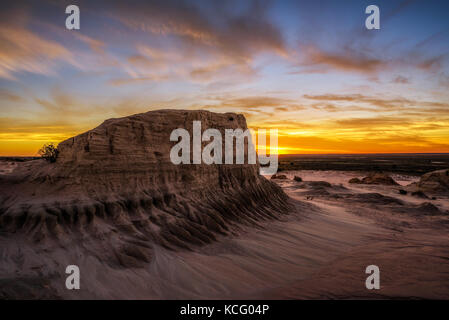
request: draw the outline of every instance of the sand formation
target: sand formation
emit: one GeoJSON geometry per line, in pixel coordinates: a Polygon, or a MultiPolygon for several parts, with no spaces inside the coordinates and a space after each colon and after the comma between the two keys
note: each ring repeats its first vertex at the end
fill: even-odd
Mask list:
{"type": "Polygon", "coordinates": [[[284,180],[288,179],[286,175],[280,174],[275,175],[277,174],[273,175],[272,174],[271,179],[279,179],[284,180]]]}
{"type": "MultiPolygon", "coordinates": [[[[182,127],[190,131],[194,120],[202,120],[202,129],[246,128],[245,117],[234,114],[217,114],[204,111],[160,110],[107,121],[96,128],[61,143],[59,157],[54,164],[39,160],[21,163],[11,172],[0,176],[0,298],[140,299],[257,298],[373,298],[400,297],[448,298],[447,273],[449,211],[445,197],[423,202],[396,197],[398,185],[374,185],[362,189],[374,189],[368,192],[336,183],[340,173],[326,173],[326,181],[309,179],[306,172],[301,173],[303,180],[285,178],[268,180],[258,174],[259,165],[173,165],[169,158],[170,149],[177,142],[169,142],[171,130],[182,127]],[[388,283],[377,296],[366,290],[364,268],[374,261],[379,263],[388,283]],[[81,290],[66,290],[66,265],[79,265],[81,272],[81,290]]],[[[434,189],[443,188],[445,181],[445,172],[426,174],[417,185],[434,189]]],[[[391,181],[380,176],[372,181],[391,181]]]]}
{"type": "Polygon", "coordinates": [[[383,173],[372,173],[362,179],[354,178],[353,178],[349,180],[349,183],[358,184],[367,184],[388,185],[398,185],[397,182],[388,175],[383,173]]]}
{"type": "Polygon", "coordinates": [[[434,193],[442,193],[449,194],[449,168],[444,170],[439,170],[430,172],[425,174],[421,177],[419,182],[415,185],[418,190],[423,192],[434,193]]]}
{"type": "Polygon", "coordinates": [[[188,248],[213,242],[218,235],[236,234],[242,225],[258,226],[258,222],[277,218],[289,209],[287,198],[281,188],[258,174],[258,165],[175,165],[170,162],[169,154],[171,147],[177,142],[170,142],[170,133],[177,128],[184,128],[191,132],[193,120],[202,120],[202,129],[215,128],[224,133],[224,129],[247,128],[244,116],[231,113],[219,114],[206,111],[158,110],[126,117],[107,120],[96,128],[60,143],[58,147],[60,153],[56,163],[47,163],[41,159],[25,163],[12,174],[0,177],[0,230],[9,233],[24,233],[37,242],[49,239],[68,239],[67,235],[109,239],[116,255],[124,264],[151,259],[151,248],[154,243],[170,249],[188,248]],[[132,247],[124,244],[123,236],[128,238],[126,243],[133,243],[132,247]],[[110,237],[119,233],[115,241],[110,237]]]}

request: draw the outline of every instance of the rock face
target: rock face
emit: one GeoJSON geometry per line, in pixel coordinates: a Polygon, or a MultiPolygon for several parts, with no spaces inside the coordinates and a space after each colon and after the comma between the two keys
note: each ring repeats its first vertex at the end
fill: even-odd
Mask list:
{"type": "Polygon", "coordinates": [[[420,191],[432,193],[444,193],[449,194],[449,168],[444,170],[440,170],[427,173],[422,176],[416,186],[420,191]]]}
{"type": "Polygon", "coordinates": [[[386,174],[382,173],[374,173],[365,177],[361,180],[357,178],[353,178],[349,180],[349,183],[358,184],[366,184],[387,185],[399,185],[396,181],[386,174]]]}
{"type": "Polygon", "coordinates": [[[171,249],[188,249],[192,246],[210,243],[219,235],[236,234],[244,225],[255,226],[262,221],[278,218],[289,209],[288,198],[278,186],[258,174],[259,164],[227,165],[186,164],[176,165],[172,164],[169,157],[172,146],[178,143],[169,141],[172,130],[183,127],[192,134],[192,122],[196,120],[202,122],[202,131],[211,128],[219,129],[224,137],[224,129],[247,128],[244,116],[231,113],[220,114],[204,111],[158,110],[127,117],[107,120],[96,128],[60,143],[58,147],[60,153],[56,163],[50,164],[40,160],[25,163],[11,174],[0,177],[0,230],[7,234],[24,232],[37,242],[49,239],[70,239],[70,235],[85,238],[97,237],[110,240],[116,257],[124,264],[132,264],[137,261],[150,259],[152,246],[156,244],[171,249]]]}

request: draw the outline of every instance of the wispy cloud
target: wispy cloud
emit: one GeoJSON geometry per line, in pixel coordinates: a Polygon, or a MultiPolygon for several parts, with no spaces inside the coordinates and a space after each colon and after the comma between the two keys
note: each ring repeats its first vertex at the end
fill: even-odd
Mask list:
{"type": "Polygon", "coordinates": [[[288,49],[281,30],[268,17],[269,7],[266,1],[251,1],[245,5],[243,10],[237,10],[230,4],[225,4],[218,2],[209,2],[207,7],[195,2],[179,1],[149,2],[132,1],[125,6],[120,2],[110,6],[110,16],[120,22],[132,32],[146,34],[147,43],[137,43],[136,48],[136,53],[128,57],[126,65],[122,65],[131,78],[151,79],[154,81],[170,79],[181,79],[196,82],[209,82],[225,81],[231,78],[235,81],[244,81],[255,74],[257,70],[253,64],[256,57],[261,54],[268,53],[280,57],[286,57],[288,49]]]}
{"type": "Polygon", "coordinates": [[[341,53],[337,53],[327,52],[313,45],[309,45],[300,47],[301,57],[300,55],[301,62],[299,66],[306,67],[305,72],[327,72],[330,70],[335,70],[349,72],[355,72],[368,74],[377,72],[387,67],[387,63],[377,58],[370,57],[361,53],[347,49],[341,53]]]}
{"type": "Polygon", "coordinates": [[[4,89],[0,89],[0,101],[3,100],[3,101],[5,100],[13,102],[20,102],[24,101],[24,98],[21,96],[8,90],[4,89]]]}
{"type": "Polygon", "coordinates": [[[14,74],[18,72],[28,72],[49,75],[55,73],[56,61],[63,61],[67,63],[74,63],[73,54],[63,46],[56,42],[44,39],[30,31],[25,29],[2,24],[0,27],[0,77],[11,79],[15,78],[14,74]]]}
{"type": "MultiPolygon", "coordinates": [[[[384,109],[389,110],[414,110],[418,107],[422,107],[431,108],[439,107],[443,108],[445,107],[449,108],[449,103],[437,101],[424,101],[400,97],[392,98],[381,98],[374,96],[368,96],[360,94],[341,95],[337,94],[325,94],[321,95],[304,95],[304,98],[311,100],[315,100],[329,102],[334,102],[338,101],[355,103],[362,104],[367,104],[384,109]]],[[[418,110],[426,111],[427,110],[422,108],[418,110]]]]}
{"type": "Polygon", "coordinates": [[[410,82],[409,78],[402,76],[399,75],[395,77],[392,81],[393,83],[402,84],[409,84],[410,82]]]}

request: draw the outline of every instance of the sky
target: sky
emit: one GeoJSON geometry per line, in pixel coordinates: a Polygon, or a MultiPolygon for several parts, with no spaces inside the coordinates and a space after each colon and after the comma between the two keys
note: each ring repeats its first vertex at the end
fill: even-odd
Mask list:
{"type": "Polygon", "coordinates": [[[36,155],[39,148],[46,142],[57,143],[95,127],[106,119],[159,109],[200,109],[218,112],[244,113],[250,128],[277,128],[279,133],[279,153],[299,154],[318,153],[449,153],[449,1],[380,0],[310,1],[198,1],[192,0],[166,1],[59,1],[41,0],[36,1],[2,1],[0,5],[0,156],[36,155]],[[365,26],[365,8],[373,3],[380,8],[380,30],[368,30],[365,26]],[[65,7],[74,3],[80,8],[80,30],[67,30],[65,7]]]}

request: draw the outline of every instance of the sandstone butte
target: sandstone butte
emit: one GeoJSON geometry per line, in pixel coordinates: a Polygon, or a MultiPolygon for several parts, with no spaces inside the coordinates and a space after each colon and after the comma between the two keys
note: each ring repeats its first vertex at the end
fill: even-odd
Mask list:
{"type": "Polygon", "coordinates": [[[11,174],[0,177],[0,230],[8,236],[25,235],[27,240],[36,243],[55,241],[65,247],[75,242],[102,246],[102,259],[109,259],[110,263],[133,266],[151,260],[153,245],[159,245],[171,250],[188,249],[213,242],[219,237],[237,233],[245,226],[257,227],[260,222],[279,218],[289,211],[291,205],[285,193],[274,183],[259,175],[259,164],[227,165],[173,165],[169,157],[171,147],[177,142],[170,142],[170,133],[176,128],[184,128],[191,133],[193,120],[202,121],[202,130],[209,128],[219,129],[223,136],[225,129],[248,128],[244,116],[232,113],[219,114],[206,111],[158,110],[125,117],[106,120],[96,128],[61,142],[58,147],[60,152],[56,163],[48,163],[40,159],[24,163],[11,174]]]}

